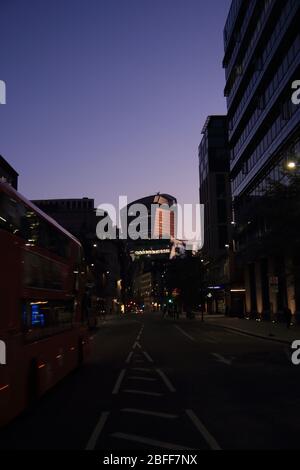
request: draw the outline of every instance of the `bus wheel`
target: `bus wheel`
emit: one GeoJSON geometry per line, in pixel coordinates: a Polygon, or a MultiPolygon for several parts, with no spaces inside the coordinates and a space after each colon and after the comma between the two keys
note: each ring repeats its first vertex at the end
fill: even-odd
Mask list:
{"type": "Polygon", "coordinates": [[[38,395],[38,362],[36,358],[33,358],[30,363],[28,377],[28,399],[29,405],[33,404],[37,399],[38,395]]]}

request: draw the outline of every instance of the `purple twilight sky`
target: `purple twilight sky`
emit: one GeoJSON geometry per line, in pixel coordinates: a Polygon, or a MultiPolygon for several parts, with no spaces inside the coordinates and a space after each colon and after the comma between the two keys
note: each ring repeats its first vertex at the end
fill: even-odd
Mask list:
{"type": "Polygon", "coordinates": [[[172,194],[181,202],[198,202],[198,168],[197,149],[201,136],[201,130],[207,114],[225,114],[224,83],[224,72],[221,66],[223,54],[223,29],[231,0],[0,0],[0,79],[7,82],[7,104],[0,107],[0,152],[20,173],[19,189],[27,198],[93,197],[97,203],[107,202],[116,203],[119,195],[127,195],[129,200],[160,191],[172,194]]]}

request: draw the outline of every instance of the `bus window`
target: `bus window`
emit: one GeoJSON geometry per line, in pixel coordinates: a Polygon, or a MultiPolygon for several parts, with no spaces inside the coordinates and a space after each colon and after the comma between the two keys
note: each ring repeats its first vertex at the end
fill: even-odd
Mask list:
{"type": "Polygon", "coordinates": [[[32,330],[40,330],[40,336],[46,336],[54,333],[62,329],[70,328],[72,326],[74,317],[74,300],[51,300],[45,301],[24,301],[22,307],[22,318],[23,328],[25,332],[32,330]]]}
{"type": "Polygon", "coordinates": [[[51,260],[31,251],[24,251],[23,258],[24,262],[23,275],[23,283],[24,287],[35,288],[60,291],[64,289],[64,278],[66,275],[66,267],[56,261],[51,260]]]}
{"type": "Polygon", "coordinates": [[[26,209],[24,205],[7,196],[5,193],[0,193],[0,229],[3,229],[15,234],[20,234],[21,229],[23,220],[26,214],[26,209]]]}
{"type": "Polygon", "coordinates": [[[0,193],[0,229],[4,229],[12,233],[21,237],[25,240],[27,246],[38,246],[47,250],[63,258],[68,258],[70,254],[69,251],[69,241],[66,236],[37,214],[33,210],[28,208],[23,204],[11,198],[4,193],[0,193]]]}
{"type": "Polygon", "coordinates": [[[39,226],[39,242],[38,240],[39,245],[48,250],[56,254],[61,257],[66,258],[69,256],[69,240],[61,233],[45,221],[40,221],[39,226]]]}

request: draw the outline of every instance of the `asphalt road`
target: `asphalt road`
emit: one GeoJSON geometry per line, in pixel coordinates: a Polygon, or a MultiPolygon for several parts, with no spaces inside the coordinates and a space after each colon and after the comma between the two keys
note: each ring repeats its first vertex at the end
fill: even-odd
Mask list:
{"type": "Polygon", "coordinates": [[[98,330],[94,337],[92,354],[84,366],[67,377],[39,401],[0,432],[0,449],[86,449],[125,450],[244,449],[300,448],[300,367],[291,365],[290,352],[285,345],[228,331],[197,321],[178,321],[163,320],[159,314],[148,314],[119,319],[108,323],[98,330]]]}

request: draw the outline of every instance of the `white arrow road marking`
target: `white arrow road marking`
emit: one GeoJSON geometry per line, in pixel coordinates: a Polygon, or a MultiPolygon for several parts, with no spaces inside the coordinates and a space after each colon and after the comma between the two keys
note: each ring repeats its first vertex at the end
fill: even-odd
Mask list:
{"type": "Polygon", "coordinates": [[[159,412],[150,411],[141,409],[129,408],[125,408],[120,411],[124,412],[138,414],[146,415],[163,418],[170,419],[174,419],[178,418],[178,415],[171,414],[159,412]]]}
{"type": "Polygon", "coordinates": [[[132,370],[144,372],[151,372],[151,369],[147,368],[139,367],[133,367],[132,370]]]}
{"type": "Polygon", "coordinates": [[[125,362],[128,364],[130,361],[132,357],[133,353],[133,351],[131,351],[128,356],[125,362]]]}
{"type": "Polygon", "coordinates": [[[145,363],[145,360],[141,358],[135,358],[133,362],[136,363],[145,363]]]}
{"type": "Polygon", "coordinates": [[[171,444],[173,443],[159,441],[136,435],[117,432],[110,435],[112,437],[120,439],[127,440],[144,444],[159,448],[175,450],[191,450],[193,449],[187,447],[176,444],[171,444]]]}
{"type": "Polygon", "coordinates": [[[118,378],[115,384],[112,394],[118,394],[119,391],[123,380],[125,375],[126,371],[124,368],[120,373],[118,378]]]}
{"type": "Polygon", "coordinates": [[[145,351],[142,351],[143,354],[150,363],[153,363],[154,362],[150,355],[145,351]]]}
{"type": "Polygon", "coordinates": [[[171,392],[175,392],[176,390],[174,386],[173,386],[171,382],[168,378],[163,371],[157,368],[158,369],[155,369],[158,374],[159,374],[166,386],[169,390],[171,392]]]}
{"type": "Polygon", "coordinates": [[[159,380],[155,378],[154,378],[138,376],[131,376],[127,378],[130,380],[135,380],[146,381],[151,382],[159,380]]]}
{"type": "Polygon", "coordinates": [[[164,395],[161,393],[151,392],[139,390],[131,389],[125,389],[124,391],[125,393],[138,394],[150,396],[160,397],[164,395]]]}

